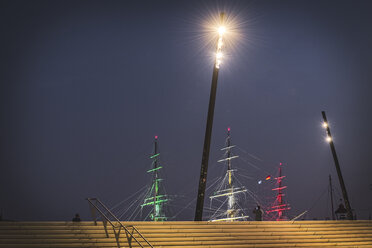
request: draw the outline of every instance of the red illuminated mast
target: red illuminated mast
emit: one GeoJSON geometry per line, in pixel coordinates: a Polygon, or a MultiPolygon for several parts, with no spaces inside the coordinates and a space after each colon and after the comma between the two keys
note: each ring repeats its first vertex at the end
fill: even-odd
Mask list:
{"type": "Polygon", "coordinates": [[[276,187],[271,190],[276,191],[277,191],[277,195],[274,203],[272,207],[266,212],[269,213],[275,213],[274,217],[276,221],[286,220],[287,219],[285,215],[284,216],[283,212],[290,209],[289,204],[285,203],[283,196],[285,196],[284,192],[282,191],[288,187],[284,185],[283,187],[282,182],[285,177],[286,176],[282,176],[282,163],[280,163],[279,166],[279,176],[275,178],[276,182],[276,187]]]}

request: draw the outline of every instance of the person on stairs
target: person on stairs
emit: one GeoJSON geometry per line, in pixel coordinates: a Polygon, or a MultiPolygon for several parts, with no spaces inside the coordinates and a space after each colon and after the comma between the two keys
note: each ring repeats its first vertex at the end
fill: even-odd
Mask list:
{"type": "Polygon", "coordinates": [[[255,221],[262,221],[263,219],[263,211],[259,205],[257,205],[257,206],[253,211],[253,212],[255,215],[255,221]]]}

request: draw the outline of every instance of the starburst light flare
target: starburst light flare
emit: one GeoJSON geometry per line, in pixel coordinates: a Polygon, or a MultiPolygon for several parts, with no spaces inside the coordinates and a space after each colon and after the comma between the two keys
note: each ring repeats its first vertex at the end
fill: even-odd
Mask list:
{"type": "MultiPolygon", "coordinates": [[[[220,26],[218,29],[218,33],[219,35],[217,44],[216,55],[215,67],[218,69],[220,68],[220,64],[222,63],[222,59],[223,55],[222,50],[224,44],[223,39],[223,37],[226,31],[226,28],[224,26],[220,26]]],[[[221,14],[221,23],[223,20],[223,14],[221,14]]]]}

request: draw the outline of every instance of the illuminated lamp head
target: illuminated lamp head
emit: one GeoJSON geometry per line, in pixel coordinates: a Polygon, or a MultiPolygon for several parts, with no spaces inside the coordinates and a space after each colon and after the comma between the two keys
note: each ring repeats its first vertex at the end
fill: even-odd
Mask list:
{"type": "Polygon", "coordinates": [[[223,38],[223,37],[226,32],[226,28],[227,27],[223,26],[224,20],[224,13],[221,13],[220,18],[221,18],[220,22],[220,26],[217,28],[218,34],[217,48],[215,62],[215,68],[218,69],[220,68],[220,64],[222,63],[222,56],[223,58],[222,49],[224,43],[223,38]]]}
{"type": "Polygon", "coordinates": [[[218,29],[218,32],[221,37],[226,31],[226,28],[224,26],[220,26],[218,29]]]}

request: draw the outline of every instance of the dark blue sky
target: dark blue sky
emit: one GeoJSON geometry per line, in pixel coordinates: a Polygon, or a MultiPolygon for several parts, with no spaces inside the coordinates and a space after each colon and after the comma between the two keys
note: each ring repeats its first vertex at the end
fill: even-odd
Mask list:
{"type": "Polygon", "coordinates": [[[340,192],[329,145],[324,141],[325,133],[321,126],[321,111],[326,110],[352,206],[360,218],[367,218],[372,209],[372,168],[369,155],[372,137],[371,125],[372,31],[371,3],[367,1],[9,1],[0,1],[0,149],[0,206],[3,210],[4,218],[18,220],[69,220],[78,211],[85,220],[89,218],[86,197],[97,196],[112,206],[139,189],[150,180],[145,172],[150,167],[153,136],[159,135],[160,149],[166,175],[167,191],[172,194],[187,194],[189,202],[196,197],[213,64],[210,57],[214,50],[197,37],[203,36],[202,23],[223,10],[239,22],[242,36],[233,48],[225,47],[230,57],[221,65],[211,148],[209,180],[218,175],[216,162],[221,156],[219,149],[223,147],[227,126],[231,126],[233,142],[246,151],[263,160],[255,163],[261,170],[244,165],[254,179],[253,183],[268,171],[274,171],[279,162],[285,162],[287,198],[292,207],[292,217],[311,208],[308,218],[329,216],[325,196],[320,197],[328,185],[328,174],[332,174],[336,191],[340,192]]]}

